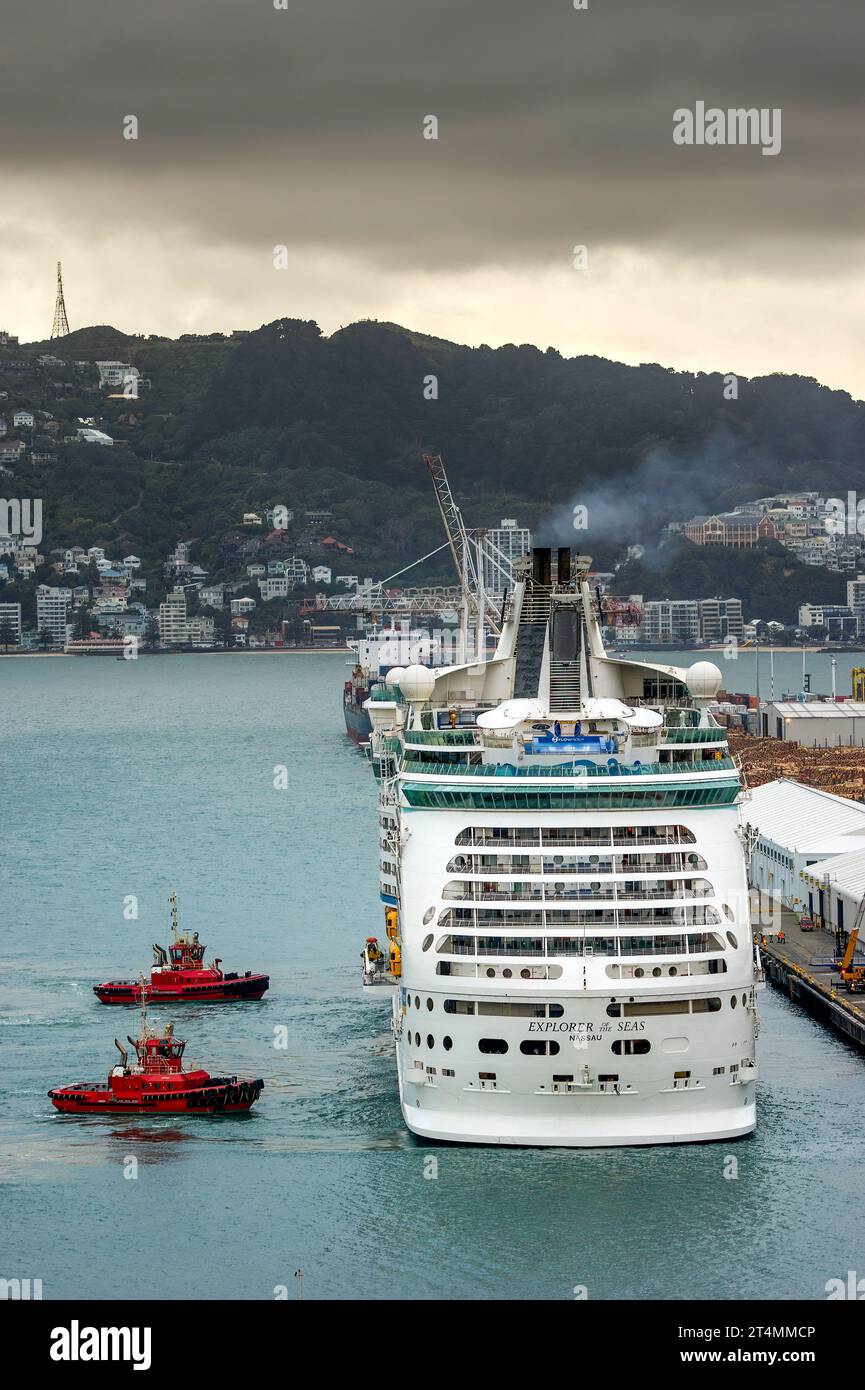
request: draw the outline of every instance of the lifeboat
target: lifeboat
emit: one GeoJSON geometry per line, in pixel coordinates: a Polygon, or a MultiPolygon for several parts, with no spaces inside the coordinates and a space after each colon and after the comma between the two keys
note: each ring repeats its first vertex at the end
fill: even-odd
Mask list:
{"type": "MultiPolygon", "coordinates": [[[[190,1001],[201,1002],[220,1002],[261,999],[269,987],[269,976],[248,971],[243,974],[224,972],[218,957],[209,965],[204,964],[205,945],[200,943],[197,931],[191,936],[179,932],[176,893],[172,892],[169,901],[171,905],[172,941],[168,949],[157,944],[153,945],[154,958],[149,981],[143,985],[146,1000],[173,1003],[190,1001]]],[[[93,987],[95,995],[104,1004],[128,1005],[138,1003],[141,998],[142,984],[137,980],[106,981],[93,987]]]]}
{"type": "Polygon", "coordinates": [[[134,1051],[136,1060],[130,1064],[128,1050],[114,1039],[122,1061],[110,1070],[106,1082],[78,1083],[51,1089],[48,1095],[56,1109],[64,1113],[163,1114],[242,1112],[249,1110],[260,1094],[264,1084],[262,1079],[245,1080],[235,1077],[213,1076],[203,1069],[185,1071],[181,1065],[186,1042],[173,1037],[173,1025],[169,1023],[163,1031],[149,1029],[146,1020],[146,1003],[142,997],[142,1020],[138,1037],[127,1039],[134,1051]]]}

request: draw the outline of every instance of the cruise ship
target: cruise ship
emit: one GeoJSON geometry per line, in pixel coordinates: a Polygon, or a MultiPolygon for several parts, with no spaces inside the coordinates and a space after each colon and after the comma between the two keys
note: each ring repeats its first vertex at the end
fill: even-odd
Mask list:
{"type": "Polygon", "coordinates": [[[603,646],[598,598],[588,582],[589,557],[540,548],[524,559],[502,610],[496,656],[483,662],[433,671],[418,665],[392,670],[366,703],[372,726],[369,752],[379,787],[381,886],[388,942],[379,956],[391,988],[399,1095],[405,1122],[417,1136],[446,1142],[573,1147],[666,1144],[738,1138],[755,1130],[757,982],[746,886],[746,837],[739,823],[742,779],[709,707],[722,682],[718,668],[701,660],[687,669],[608,657],[603,646]]]}

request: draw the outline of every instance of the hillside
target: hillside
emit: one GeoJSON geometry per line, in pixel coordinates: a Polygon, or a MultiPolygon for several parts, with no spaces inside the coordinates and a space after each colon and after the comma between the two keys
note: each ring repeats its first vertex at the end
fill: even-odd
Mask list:
{"type": "MultiPolygon", "coordinates": [[[[237,525],[243,512],[280,502],[298,511],[327,505],[333,511],[332,532],[354,548],[353,569],[383,577],[441,542],[440,524],[420,453],[441,452],[470,524],[489,524],[513,514],[551,538],[573,539],[573,503],[588,503],[588,528],[576,537],[601,565],[611,565],[627,542],[654,543],[663,522],[785,488],[816,488],[841,495],[856,484],[865,446],[865,407],[845,394],[800,377],[740,378],[738,400],[725,402],[721,375],[680,373],[653,363],[632,367],[590,356],[569,359],[529,345],[468,348],[383,323],[360,322],[324,338],[315,322],[281,319],[245,336],[129,337],[106,325],[84,329],[54,342],[0,348],[0,407],[50,411],[60,425],[46,462],[20,464],[4,482],[5,492],[44,498],[45,546],[103,544],[156,561],[180,538],[195,540],[195,558],[210,564],[225,530],[237,525]],[[139,400],[107,399],[91,364],[104,357],[130,362],[143,374],[139,400]],[[85,415],[117,440],[114,449],[61,441],[85,415]],[[65,366],[40,368],[37,358],[56,353],[65,366]],[[437,380],[437,399],[425,399],[424,383],[437,380]]],[[[741,555],[713,557],[712,592],[736,590],[741,555]]],[[[661,566],[652,584],[684,583],[686,574],[661,566]]],[[[793,590],[792,577],[782,565],[767,582],[793,590]]],[[[809,592],[817,594],[823,573],[808,574],[809,592]]],[[[446,562],[435,562],[426,575],[448,575],[446,562]]]]}

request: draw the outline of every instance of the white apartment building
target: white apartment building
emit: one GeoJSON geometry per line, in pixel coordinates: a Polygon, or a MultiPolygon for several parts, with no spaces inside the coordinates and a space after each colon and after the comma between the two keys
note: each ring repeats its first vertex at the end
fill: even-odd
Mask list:
{"type": "Polygon", "coordinates": [[[37,630],[39,634],[48,631],[51,635],[52,645],[61,647],[65,644],[67,635],[66,631],[69,610],[72,602],[72,593],[70,589],[43,585],[37,587],[37,630]]]}
{"type": "MultiPolygon", "coordinates": [[[[510,518],[502,518],[499,528],[492,528],[487,531],[487,538],[492,545],[504,558],[508,569],[512,569],[515,562],[520,558],[531,553],[532,541],[531,530],[518,526],[516,519],[510,518]]],[[[510,585],[506,575],[492,557],[484,553],[483,562],[483,585],[488,594],[502,594],[510,585]]]]}
{"type": "Polygon", "coordinates": [[[641,639],[650,644],[658,642],[668,643],[677,642],[689,643],[698,641],[700,637],[700,620],[699,605],[696,600],[664,600],[646,602],[643,607],[643,617],[641,639]]]}
{"type": "Polygon", "coordinates": [[[706,642],[724,642],[729,636],[741,641],[744,627],[741,600],[733,598],[712,598],[699,601],[700,627],[700,639],[706,642]]]}
{"type": "Polygon", "coordinates": [[[159,605],[159,617],[160,642],[162,646],[183,645],[188,641],[186,595],[182,589],[175,589],[169,594],[164,602],[159,605]]]}
{"type": "Polygon", "coordinates": [[[22,624],[21,603],[3,602],[0,606],[0,633],[5,629],[14,631],[15,635],[14,642],[20,645],[22,633],[22,624]]]}
{"type": "Polygon", "coordinates": [[[847,581],[847,606],[857,619],[857,636],[865,635],[865,575],[858,574],[856,578],[847,581]]]}
{"type": "Polygon", "coordinates": [[[286,575],[283,575],[260,579],[259,584],[260,595],[263,602],[278,598],[288,597],[289,581],[286,575]]]}
{"type": "Polygon", "coordinates": [[[186,629],[187,633],[186,640],[194,647],[213,647],[215,638],[215,625],[213,616],[197,615],[187,619],[186,629]]]}

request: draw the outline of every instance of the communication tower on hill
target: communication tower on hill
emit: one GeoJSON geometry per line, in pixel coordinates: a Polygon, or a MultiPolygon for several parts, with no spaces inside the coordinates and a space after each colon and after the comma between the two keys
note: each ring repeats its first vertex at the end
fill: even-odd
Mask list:
{"type": "Polygon", "coordinates": [[[57,262],[57,290],[53,326],[51,334],[51,339],[62,337],[68,335],[70,331],[65,304],[61,268],[61,263],[57,262]]]}

